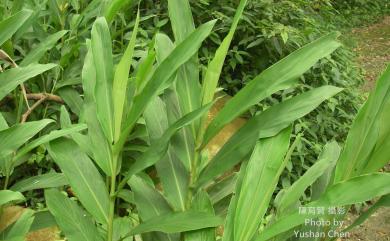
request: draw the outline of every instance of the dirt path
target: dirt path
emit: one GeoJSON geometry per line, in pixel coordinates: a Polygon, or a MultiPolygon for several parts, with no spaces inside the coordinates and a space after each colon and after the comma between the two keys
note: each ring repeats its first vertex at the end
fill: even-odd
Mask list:
{"type": "Polygon", "coordinates": [[[369,90],[373,88],[375,81],[380,75],[386,67],[390,62],[390,16],[387,16],[381,21],[373,25],[366,27],[353,29],[351,35],[352,39],[356,46],[355,46],[354,50],[357,54],[359,62],[365,71],[365,77],[367,81],[366,85],[364,86],[364,90],[369,90]]]}
{"type": "MultiPolygon", "coordinates": [[[[366,83],[363,87],[363,91],[369,91],[374,87],[375,81],[381,74],[390,62],[390,16],[387,16],[381,21],[373,25],[366,27],[353,29],[351,35],[352,40],[355,44],[354,50],[357,54],[359,62],[365,72],[366,83]]],[[[351,233],[351,238],[346,239],[352,241],[390,241],[390,207],[385,207],[379,209],[364,223],[354,229],[351,233]]],[[[351,221],[357,217],[357,215],[350,215],[349,218],[351,221]]],[[[385,169],[390,170],[390,167],[385,169]]]]}

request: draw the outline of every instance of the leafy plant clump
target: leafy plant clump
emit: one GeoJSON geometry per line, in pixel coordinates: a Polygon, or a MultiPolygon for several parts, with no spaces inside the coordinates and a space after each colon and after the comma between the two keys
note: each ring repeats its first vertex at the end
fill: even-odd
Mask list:
{"type": "MultiPolygon", "coordinates": [[[[375,208],[388,202],[390,174],[378,172],[390,159],[388,144],[390,135],[388,110],[390,102],[390,67],[383,75],[354,120],[343,149],[333,140],[327,143],[315,163],[291,185],[279,190],[278,183],[302,137],[299,131],[294,133],[294,123],[330,99],[342,93],[343,89],[331,85],[309,86],[299,82],[300,77],[339,48],[338,33],[327,34],[299,48],[255,76],[229,100],[213,120],[207,124],[208,109],[213,105],[225,62],[248,3],[244,0],[239,1],[229,30],[205,67],[198,56],[201,46],[215,28],[215,19],[195,26],[189,2],[181,0],[168,0],[168,10],[173,38],[162,32],[156,33],[150,42],[138,44],[145,36],[140,24],[144,20],[139,10],[132,23],[126,48],[117,56],[113,36],[118,32],[111,18],[117,10],[126,5],[124,1],[114,1],[106,7],[95,1],[78,9],[89,9],[76,18],[71,39],[63,38],[65,31],[47,38],[55,40],[45,42],[20,61],[2,51],[2,60],[7,63],[0,74],[0,100],[7,99],[7,114],[0,114],[0,159],[4,190],[0,191],[1,212],[10,204],[24,202],[26,193],[43,188],[46,207],[37,212],[28,209],[12,224],[2,230],[0,236],[4,240],[23,240],[28,231],[57,224],[66,239],[72,241],[173,240],[222,241],[281,240],[296,239],[295,232],[311,231],[318,228],[305,225],[305,219],[342,220],[346,212],[334,214],[315,212],[300,212],[305,208],[337,208],[347,210],[350,205],[381,197],[375,208]],[[294,89],[301,89],[292,95],[267,104],[267,108],[252,116],[224,145],[214,157],[210,156],[206,146],[227,124],[277,93],[286,93],[294,89]],[[51,170],[22,180],[12,178],[28,161],[33,151],[42,146],[48,150],[47,161],[55,164],[51,170]],[[85,38],[86,51],[80,74],[76,71],[80,63],[73,64],[74,56],[63,54],[69,41],[85,38]],[[56,41],[60,41],[60,69],[54,64],[36,64],[56,41]],[[36,86],[50,86],[51,92],[36,93],[36,86]],[[85,26],[95,13],[102,16],[94,19],[91,30],[85,26]],[[59,74],[76,77],[71,82],[57,75],[59,74]],[[45,117],[32,120],[37,109],[45,117]],[[230,172],[237,164],[241,164],[239,173],[230,172]],[[309,197],[304,196],[309,187],[312,191],[309,197]],[[224,230],[217,235],[216,229],[221,226],[224,230]],[[29,80],[29,89],[24,85],[29,80]],[[46,108],[40,108],[47,101],[46,108]],[[10,106],[15,104],[16,112],[10,106]],[[367,191],[356,192],[358,188],[367,191]]],[[[33,12],[22,9],[1,22],[0,46],[22,29],[33,12]]],[[[63,15],[59,14],[58,25],[64,27],[63,15]]],[[[351,228],[364,220],[368,215],[363,215],[351,228]]],[[[338,227],[323,227],[324,233],[338,227]]]]}

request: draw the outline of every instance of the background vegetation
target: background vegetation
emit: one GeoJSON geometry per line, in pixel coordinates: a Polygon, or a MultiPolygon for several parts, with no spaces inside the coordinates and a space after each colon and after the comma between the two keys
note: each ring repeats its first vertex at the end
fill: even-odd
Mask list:
{"type": "MultiPolygon", "coordinates": [[[[50,118],[58,121],[38,134],[42,136],[60,127],[61,104],[65,103],[70,113],[69,120],[76,122],[83,118],[83,105],[82,70],[88,47],[85,40],[91,37],[92,24],[97,16],[106,16],[108,22],[112,24],[110,29],[113,43],[113,55],[115,64],[119,61],[133,33],[138,5],[140,12],[140,20],[134,55],[136,60],[132,64],[132,70],[140,71],[139,65],[153,53],[153,42],[158,32],[165,32],[173,39],[166,1],[112,1],[125,3],[121,5],[111,4],[107,1],[71,1],[59,0],[37,1],[7,1],[0,3],[0,21],[17,13],[22,9],[26,9],[24,22],[14,22],[6,27],[18,29],[11,38],[1,44],[1,49],[10,56],[1,55],[3,69],[13,68],[16,62],[21,67],[37,62],[59,64],[48,71],[44,72],[31,79],[25,86],[30,99],[27,108],[22,91],[15,90],[0,101],[0,110],[9,126],[22,122],[50,118]],[[45,96],[41,104],[34,106],[37,95],[45,96]]],[[[389,13],[390,6],[384,1],[353,0],[349,1],[315,0],[310,2],[303,0],[263,0],[249,2],[244,12],[242,20],[238,26],[222,70],[220,85],[225,93],[233,96],[251,80],[270,66],[306,44],[334,30],[347,31],[352,27],[370,23],[389,13]]],[[[275,104],[322,85],[332,85],[345,88],[345,91],[330,99],[308,115],[296,122],[293,129],[293,137],[298,137],[297,146],[279,184],[280,189],[289,187],[314,163],[327,142],[335,140],[343,144],[353,120],[365,97],[360,88],[364,80],[361,70],[356,65],[354,54],[348,46],[342,46],[330,56],[321,60],[300,78],[299,88],[290,88],[276,93],[254,106],[244,115],[247,119],[275,104]]],[[[201,1],[190,1],[196,26],[214,19],[218,19],[213,32],[199,50],[201,69],[205,71],[215,52],[229,31],[239,0],[203,0],[201,1]]],[[[59,170],[58,166],[53,162],[44,145],[40,145],[32,149],[32,154],[23,157],[18,168],[3,167],[1,175],[9,177],[1,180],[3,186],[10,187],[23,177],[38,175],[59,170]]],[[[40,209],[46,208],[42,192],[33,190],[26,193],[28,206],[40,209]]],[[[137,148],[131,151],[136,155],[148,145],[145,131],[140,124],[140,130],[133,142],[137,148]]],[[[149,171],[154,176],[152,167],[149,171]]]]}

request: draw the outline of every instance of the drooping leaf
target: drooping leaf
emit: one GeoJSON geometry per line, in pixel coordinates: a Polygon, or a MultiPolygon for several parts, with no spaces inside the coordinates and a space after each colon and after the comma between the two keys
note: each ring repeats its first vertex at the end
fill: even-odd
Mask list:
{"type": "Polygon", "coordinates": [[[3,73],[0,73],[0,100],[2,99],[19,85],[31,78],[32,78],[56,66],[55,64],[47,64],[43,65],[39,64],[33,64],[26,67],[17,68],[13,68],[8,70],[3,73]]]}
{"type": "Polygon", "coordinates": [[[286,89],[295,85],[298,77],[299,77],[309,69],[320,59],[327,56],[340,46],[340,43],[336,41],[337,33],[331,33],[295,51],[286,57],[264,71],[242,89],[230,100],[226,104],[209,125],[204,136],[203,144],[202,146],[206,145],[222,128],[244,112],[251,106],[255,104],[274,93],[280,90],[286,89]]]}
{"type": "Polygon", "coordinates": [[[212,214],[196,211],[183,211],[185,212],[169,213],[154,217],[154,218],[144,222],[140,224],[131,230],[129,234],[131,235],[154,231],[158,231],[166,233],[174,233],[195,230],[211,227],[215,227],[222,224],[222,219],[212,214]]]}
{"type": "Polygon", "coordinates": [[[63,186],[68,184],[69,183],[66,178],[62,173],[57,173],[51,172],[53,173],[48,173],[36,176],[33,176],[22,180],[15,183],[11,188],[10,186],[10,190],[21,192],[38,189],[51,188],[63,186]]]}
{"type": "Polygon", "coordinates": [[[216,177],[240,162],[252,149],[259,138],[263,138],[270,137],[274,135],[291,124],[295,120],[302,117],[314,109],[325,100],[341,91],[341,89],[331,86],[324,86],[309,91],[289,99],[270,108],[253,117],[230,138],[217,154],[203,170],[198,180],[198,185],[201,185],[216,177]]]}
{"type": "Polygon", "coordinates": [[[63,194],[57,190],[53,189],[48,189],[50,190],[45,190],[45,195],[46,203],[50,211],[53,215],[57,223],[61,229],[65,234],[66,238],[70,241],[99,241],[103,240],[99,233],[90,216],[85,213],[76,203],[68,198],[63,194]]]}
{"type": "MultiPolygon", "coordinates": [[[[390,193],[390,187],[388,184],[390,181],[390,174],[386,173],[374,173],[356,177],[340,183],[334,184],[328,188],[328,190],[316,201],[308,203],[305,207],[338,207],[367,201],[379,196],[385,195],[390,193]],[[363,192],[358,192],[355,190],[366,190],[363,192]]],[[[282,217],[263,231],[254,241],[264,241],[304,223],[305,219],[310,218],[315,218],[317,215],[309,214],[302,214],[297,211],[293,213],[282,217]]]]}
{"type": "Polygon", "coordinates": [[[51,142],[48,146],[49,153],[53,159],[58,165],[68,180],[73,190],[80,201],[83,205],[94,217],[99,223],[106,224],[108,220],[109,200],[108,194],[103,180],[101,175],[87,155],[80,150],[76,143],[71,140],[63,138],[61,138],[51,142]]]}
{"type": "Polygon", "coordinates": [[[289,208],[298,202],[300,197],[304,194],[304,191],[318,179],[329,167],[333,167],[336,163],[339,157],[341,149],[338,145],[337,142],[333,141],[325,145],[323,152],[320,155],[316,163],[312,166],[296,181],[286,190],[284,191],[282,196],[277,206],[278,212],[282,213],[286,213],[287,209],[289,208]]]}
{"type": "Polygon", "coordinates": [[[42,119],[44,120],[28,122],[20,124],[15,125],[11,127],[0,132],[0,159],[5,157],[14,152],[49,124],[53,122],[52,120],[48,119],[42,119]]]}
{"type": "Polygon", "coordinates": [[[17,152],[14,159],[17,160],[30,151],[39,146],[61,137],[73,134],[83,130],[87,128],[85,124],[74,124],[76,125],[72,125],[68,128],[63,129],[59,130],[55,130],[49,133],[38,138],[24,146],[17,152]]]}

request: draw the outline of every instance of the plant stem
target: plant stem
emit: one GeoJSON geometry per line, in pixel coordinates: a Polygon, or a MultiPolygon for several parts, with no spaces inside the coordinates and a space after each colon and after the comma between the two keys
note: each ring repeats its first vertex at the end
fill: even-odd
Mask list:
{"type": "Polygon", "coordinates": [[[4,185],[3,189],[6,190],[8,186],[9,180],[9,175],[7,172],[5,179],[4,185]]]}
{"type": "Polygon", "coordinates": [[[109,214],[107,228],[107,241],[113,241],[113,226],[115,213],[116,193],[116,171],[117,167],[118,155],[114,155],[112,161],[112,170],[113,172],[111,176],[110,191],[110,193],[109,214]]]}

